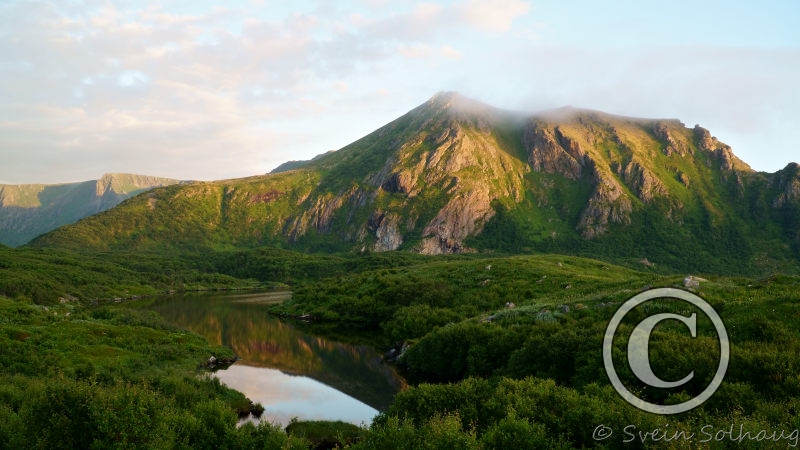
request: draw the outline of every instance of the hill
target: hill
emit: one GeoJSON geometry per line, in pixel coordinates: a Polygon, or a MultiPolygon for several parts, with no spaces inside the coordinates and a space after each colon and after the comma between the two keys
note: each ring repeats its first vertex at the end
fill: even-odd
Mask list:
{"type": "Polygon", "coordinates": [[[566,108],[534,115],[500,110],[454,93],[440,93],[405,115],[348,146],[272,174],[241,179],[165,187],[134,198],[116,208],[36,239],[34,246],[98,250],[125,249],[225,250],[272,246],[314,251],[368,251],[409,250],[427,254],[474,252],[558,252],[673,269],[724,272],[765,272],[796,269],[800,246],[800,169],[794,162],[775,174],[756,172],[734,155],[731,149],[700,126],[689,128],[679,121],[629,118],[594,111],[566,108]]]}
{"type": "Polygon", "coordinates": [[[11,246],[23,245],[35,237],[63,225],[73,223],[80,219],[114,207],[122,201],[132,196],[152,188],[174,184],[180,181],[171,179],[129,174],[106,174],[98,180],[75,183],[48,185],[44,184],[0,185],[0,243],[11,246]]]}

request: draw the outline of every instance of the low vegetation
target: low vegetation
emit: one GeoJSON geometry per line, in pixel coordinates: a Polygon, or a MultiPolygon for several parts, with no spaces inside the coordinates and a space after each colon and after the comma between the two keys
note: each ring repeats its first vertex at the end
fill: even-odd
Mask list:
{"type": "MultiPolygon", "coordinates": [[[[674,416],[658,416],[633,408],[614,391],[604,370],[601,351],[606,324],[622,302],[647,288],[683,286],[684,276],[634,270],[591,259],[553,255],[501,257],[471,256],[430,257],[401,253],[317,256],[277,250],[228,251],[198,255],[95,255],[8,248],[0,250],[0,447],[27,448],[325,448],[336,445],[358,448],[620,448],[784,448],[793,441],[735,440],[740,428],[755,437],[760,430],[791,432],[800,428],[800,277],[775,275],[758,279],[708,276],[693,289],[721,314],[730,336],[731,358],[725,381],[714,396],[700,407],[674,416]],[[279,283],[293,286],[294,299],[272,308],[276,314],[312,316],[318,330],[349,330],[392,353],[412,383],[367,429],[344,424],[296,422],[285,430],[269,424],[236,426],[237,414],[249,401],[208,376],[200,366],[211,356],[232,357],[230,349],[214,347],[199,336],[171,326],[158,315],[124,302],[91,301],[175,290],[252,287],[279,283]],[[656,440],[656,429],[695,434],[693,439],[656,440]],[[730,429],[734,432],[706,441],[704,432],[730,429]],[[596,429],[602,425],[614,432],[608,439],[597,440],[596,429]]],[[[668,404],[682,402],[702,390],[715,371],[718,352],[712,325],[700,317],[695,340],[680,323],[664,322],[652,335],[653,371],[670,381],[694,371],[693,381],[677,389],[656,391],[639,384],[621,357],[627,342],[624,336],[616,340],[613,353],[620,378],[646,400],[668,404]]],[[[683,304],[662,299],[630,314],[620,327],[628,333],[647,313],[668,312],[687,314],[683,304]]]]}
{"type": "MultiPolygon", "coordinates": [[[[418,448],[422,443],[437,442],[433,448],[572,448],[603,446],[657,447],[760,448],[772,446],[785,448],[791,437],[775,442],[722,439],[703,442],[705,431],[742,427],[755,435],[760,431],[785,430],[787,436],[800,427],[800,369],[795,356],[800,352],[800,276],[776,276],[754,279],[709,276],[695,290],[722,315],[731,343],[731,357],[724,383],[708,402],[689,412],[667,417],[643,412],[625,402],[611,387],[602,362],[602,342],[607,324],[619,305],[639,292],[656,287],[683,287],[684,277],[627,270],[595,260],[549,255],[450,261],[435,260],[399,268],[370,271],[320,280],[297,288],[293,300],[275,308],[283,312],[312,314],[318,321],[371,329],[382,336],[384,345],[406,349],[398,361],[415,386],[397,396],[391,408],[373,423],[359,448],[380,448],[393,441],[400,448],[418,448]],[[694,441],[655,442],[652,434],[633,437],[622,430],[666,429],[694,433],[694,441]],[[592,433],[600,424],[616,431],[608,440],[597,441],[592,433]]],[[[693,371],[694,379],[680,388],[656,391],[638,381],[620,356],[628,345],[625,337],[614,344],[615,365],[625,386],[636,386],[638,395],[653,403],[674,404],[698,395],[710,381],[717,367],[719,349],[713,325],[701,316],[697,340],[689,337],[686,328],[669,322],[656,329],[651,344],[654,372],[667,380],[676,380],[693,371]]],[[[630,313],[621,326],[620,336],[626,336],[648,314],[670,312],[687,315],[685,303],[660,299],[630,313]]]]}

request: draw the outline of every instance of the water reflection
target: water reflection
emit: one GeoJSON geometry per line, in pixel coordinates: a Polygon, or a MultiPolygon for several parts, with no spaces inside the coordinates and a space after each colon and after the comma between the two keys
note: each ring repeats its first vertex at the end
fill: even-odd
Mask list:
{"type": "MultiPolygon", "coordinates": [[[[235,364],[226,370],[215,372],[222,382],[246,394],[250,399],[265,406],[265,411],[260,419],[285,426],[295,417],[312,420],[339,420],[356,424],[369,424],[378,411],[374,408],[333,388],[308,377],[290,375],[276,369],[272,369],[235,364]]],[[[248,420],[256,421],[252,416],[248,420]]]]}
{"type": "Polygon", "coordinates": [[[383,363],[380,354],[370,347],[339,343],[308,334],[267,314],[264,304],[276,300],[275,293],[261,294],[229,295],[192,294],[171,296],[155,303],[152,307],[169,321],[204,336],[212,343],[231,347],[242,360],[225,371],[216,372],[222,381],[266,407],[265,418],[286,424],[289,418],[342,420],[354,423],[369,422],[373,415],[389,406],[396,392],[403,388],[405,383],[390,366],[383,363]]]}

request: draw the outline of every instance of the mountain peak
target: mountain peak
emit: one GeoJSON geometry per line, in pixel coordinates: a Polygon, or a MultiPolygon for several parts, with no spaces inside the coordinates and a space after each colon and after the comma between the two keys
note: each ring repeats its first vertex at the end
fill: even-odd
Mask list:
{"type": "Polygon", "coordinates": [[[466,100],[471,101],[475,101],[464,96],[457,91],[439,91],[432,96],[428,101],[428,103],[433,103],[448,104],[454,101],[466,100]]]}
{"type": "Polygon", "coordinates": [[[455,91],[444,91],[436,94],[422,106],[436,110],[443,111],[460,116],[467,115],[493,113],[498,112],[499,110],[485,103],[467,97],[455,91]]]}
{"type": "Polygon", "coordinates": [[[412,114],[421,115],[427,119],[452,121],[464,124],[468,124],[479,129],[486,130],[503,121],[520,121],[524,119],[525,115],[521,113],[501,109],[463,95],[454,91],[443,91],[436,94],[423,104],[414,110],[412,114]]]}

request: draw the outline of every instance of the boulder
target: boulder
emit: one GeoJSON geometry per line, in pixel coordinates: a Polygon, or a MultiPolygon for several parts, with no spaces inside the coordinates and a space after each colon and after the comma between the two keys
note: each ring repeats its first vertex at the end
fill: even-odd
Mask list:
{"type": "Polygon", "coordinates": [[[683,286],[688,289],[695,289],[699,288],[701,282],[707,281],[706,279],[690,275],[683,279],[683,286]]]}

